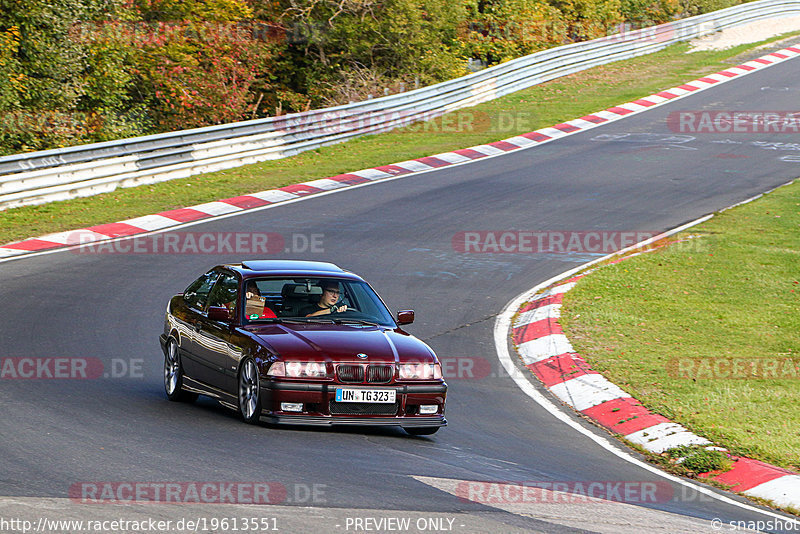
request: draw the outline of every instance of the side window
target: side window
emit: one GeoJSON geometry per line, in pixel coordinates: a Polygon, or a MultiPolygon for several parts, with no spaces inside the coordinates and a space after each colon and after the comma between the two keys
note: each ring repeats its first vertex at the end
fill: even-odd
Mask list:
{"type": "Polygon", "coordinates": [[[342,283],[342,294],[339,301],[351,307],[360,308],[358,301],[354,294],[353,289],[349,283],[342,283]]]}
{"type": "Polygon", "coordinates": [[[220,273],[216,271],[210,271],[193,282],[184,292],[183,297],[186,304],[190,307],[202,310],[205,306],[206,301],[213,285],[220,273]]]}
{"type": "Polygon", "coordinates": [[[214,306],[219,307],[223,306],[233,310],[237,301],[238,291],[238,280],[236,276],[230,273],[223,273],[220,277],[213,289],[209,301],[209,306],[214,306]]]}

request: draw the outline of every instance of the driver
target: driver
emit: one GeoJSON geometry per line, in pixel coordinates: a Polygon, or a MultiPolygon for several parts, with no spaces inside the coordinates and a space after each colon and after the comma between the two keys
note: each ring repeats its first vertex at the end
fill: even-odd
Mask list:
{"type": "Polygon", "coordinates": [[[340,294],[339,284],[331,280],[322,280],[319,285],[322,289],[322,293],[318,302],[307,305],[300,310],[299,315],[307,317],[314,316],[319,316],[328,314],[345,312],[349,308],[345,305],[337,305],[340,294]]]}

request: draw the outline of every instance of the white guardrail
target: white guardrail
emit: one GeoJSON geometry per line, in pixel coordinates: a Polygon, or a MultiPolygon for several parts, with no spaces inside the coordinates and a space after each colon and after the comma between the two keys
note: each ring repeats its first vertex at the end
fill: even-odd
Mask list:
{"type": "Polygon", "coordinates": [[[120,187],[128,187],[190,176],[293,155],[306,150],[344,141],[360,135],[385,131],[499,97],[556,78],[595,66],[654,52],[674,43],[691,39],[754,20],[800,14],[800,0],[759,0],[718,11],[648,28],[545,50],[456,79],[402,93],[346,105],[281,116],[122,140],[0,157],[0,210],[108,192],[120,187]]]}

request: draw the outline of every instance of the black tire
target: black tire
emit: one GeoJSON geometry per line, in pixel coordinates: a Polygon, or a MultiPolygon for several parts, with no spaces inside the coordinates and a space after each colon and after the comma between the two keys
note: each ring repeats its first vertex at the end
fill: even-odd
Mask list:
{"type": "Polygon", "coordinates": [[[431,435],[437,432],[440,427],[419,427],[403,428],[407,433],[413,436],[418,436],[431,435]]]}
{"type": "Polygon", "coordinates": [[[253,360],[247,357],[242,364],[240,369],[238,383],[238,403],[239,411],[244,422],[250,424],[258,424],[262,408],[260,395],[258,370],[253,360]]]}
{"type": "Polygon", "coordinates": [[[179,402],[192,402],[197,399],[197,394],[183,390],[183,372],[180,360],[177,341],[171,337],[167,341],[165,351],[164,374],[164,379],[165,393],[170,401],[179,402]]]}

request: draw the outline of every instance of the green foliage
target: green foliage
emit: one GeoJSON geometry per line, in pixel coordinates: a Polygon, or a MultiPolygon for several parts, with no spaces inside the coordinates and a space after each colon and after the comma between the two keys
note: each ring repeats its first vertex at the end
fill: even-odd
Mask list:
{"type": "Polygon", "coordinates": [[[244,30],[236,26],[193,25],[190,33],[185,25],[170,25],[161,23],[153,26],[153,34],[132,36],[139,52],[133,59],[132,71],[136,76],[135,85],[137,92],[150,111],[152,119],[159,130],[165,131],[210,125],[241,120],[251,106],[251,85],[258,75],[259,52],[247,37],[244,30]]]}
{"type": "Polygon", "coordinates": [[[474,5],[470,11],[470,18],[462,42],[469,57],[480,59],[488,65],[496,64],[565,42],[566,26],[562,13],[544,0],[491,0],[474,5]]]}
{"type": "Polygon", "coordinates": [[[685,17],[692,16],[722,9],[743,3],[745,3],[739,0],[681,0],[681,7],[680,11],[681,15],[685,17]]]}
{"type": "Polygon", "coordinates": [[[680,465],[686,469],[695,473],[707,473],[713,471],[724,471],[729,470],[732,466],[732,461],[727,454],[717,450],[710,449],[700,446],[680,446],[667,450],[667,454],[670,458],[677,459],[682,458],[680,465]]]}
{"type": "Polygon", "coordinates": [[[15,57],[25,81],[18,86],[17,97],[21,106],[30,109],[67,109],[73,106],[82,93],[82,86],[79,74],[83,69],[83,49],[67,38],[73,21],[89,16],[87,7],[69,0],[54,0],[47,2],[36,0],[0,0],[0,29],[5,31],[16,27],[19,37],[15,57]]]}
{"type": "Polygon", "coordinates": [[[609,29],[623,22],[620,0],[551,0],[551,4],[559,9],[567,23],[567,36],[570,41],[580,41],[605,36],[609,29]]]}
{"type": "Polygon", "coordinates": [[[133,71],[130,67],[136,56],[129,40],[122,38],[123,34],[118,24],[100,22],[82,30],[91,34],[85,36],[87,40],[84,77],[84,94],[79,104],[79,109],[97,118],[97,127],[93,130],[92,141],[103,141],[145,134],[149,129],[150,121],[141,102],[137,102],[136,94],[131,91],[135,77],[133,71]]]}
{"type": "Polygon", "coordinates": [[[157,0],[140,2],[142,11],[133,3],[117,4],[103,0],[0,0],[0,110],[4,115],[0,130],[0,152],[9,153],[56,147],[239,120],[250,107],[250,87],[270,48],[257,52],[248,26],[225,23],[252,16],[249,6],[237,0],[157,0]],[[172,20],[168,23],[156,21],[160,17],[172,20]]]}
{"type": "Polygon", "coordinates": [[[12,26],[0,34],[0,109],[5,110],[20,107],[20,96],[25,94],[25,75],[18,57],[20,46],[21,34],[18,26],[12,26]]]}
{"type": "Polygon", "coordinates": [[[682,11],[680,0],[621,0],[620,5],[620,13],[625,22],[630,24],[635,27],[645,27],[664,23],[670,20],[682,11]]]}
{"type": "MultiPolygon", "coordinates": [[[[464,5],[446,0],[387,0],[383,2],[368,0],[287,0],[281,5],[279,20],[287,30],[287,38],[277,67],[290,73],[281,83],[283,95],[302,94],[307,106],[366,98],[369,93],[376,97],[389,85],[408,86],[430,84],[466,74],[466,57],[460,56],[461,47],[458,41],[459,29],[465,18],[464,5]],[[369,79],[381,84],[370,88],[369,79]]],[[[291,96],[284,107],[294,108],[291,96]]]]}
{"type": "Polygon", "coordinates": [[[239,0],[134,0],[133,5],[144,21],[195,21],[218,22],[237,21],[252,18],[254,12],[246,3],[239,0]]]}
{"type": "Polygon", "coordinates": [[[639,27],[730,5],[739,0],[0,0],[0,153],[13,153],[223,123],[349,102],[395,93],[465,75],[471,59],[489,66],[563,43],[602,36],[623,21],[639,27]]]}
{"type": "Polygon", "coordinates": [[[0,91],[0,111],[5,115],[0,136],[1,144],[20,150],[28,150],[58,145],[75,140],[79,142],[86,138],[87,125],[72,114],[85,90],[81,73],[84,69],[84,55],[82,47],[68,38],[74,20],[91,17],[91,9],[87,6],[67,0],[56,0],[45,2],[38,0],[0,0],[0,48],[0,78],[4,82],[0,91]]]}

